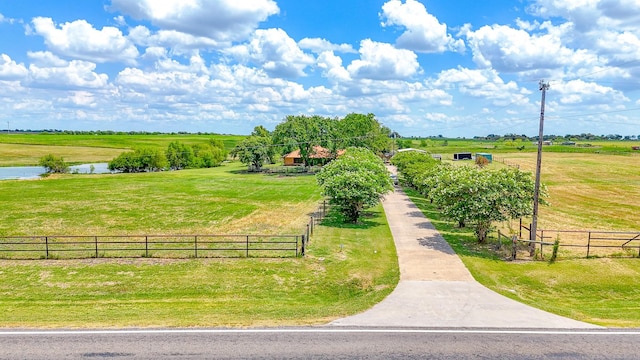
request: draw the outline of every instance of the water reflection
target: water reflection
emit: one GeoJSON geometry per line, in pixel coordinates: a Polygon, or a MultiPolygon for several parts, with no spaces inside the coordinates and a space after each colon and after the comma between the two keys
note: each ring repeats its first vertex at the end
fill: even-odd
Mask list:
{"type": "MultiPolygon", "coordinates": [[[[0,167],[0,180],[17,179],[32,179],[39,178],[41,174],[45,174],[45,168],[40,166],[21,166],[17,167],[0,167]]],[[[70,166],[70,173],[87,174],[93,173],[97,174],[112,173],[108,168],[108,163],[94,163],[92,164],[85,164],[70,166]]]]}

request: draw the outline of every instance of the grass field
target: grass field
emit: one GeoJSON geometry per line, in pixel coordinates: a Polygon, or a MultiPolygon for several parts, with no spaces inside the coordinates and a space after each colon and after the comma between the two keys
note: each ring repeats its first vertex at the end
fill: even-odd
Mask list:
{"type": "MultiPolygon", "coordinates": [[[[139,259],[104,259],[37,261],[0,261],[0,327],[121,327],[266,326],[304,324],[319,324],[369,308],[391,292],[398,280],[397,259],[391,236],[382,209],[378,207],[358,226],[344,226],[329,218],[324,225],[317,228],[306,257],[289,259],[207,259],[177,260],[153,258],[139,259]]],[[[281,176],[244,173],[242,164],[228,164],[220,168],[143,174],[91,175],[65,175],[30,181],[0,181],[0,195],[4,210],[0,214],[3,235],[38,234],[219,233],[301,233],[311,211],[316,209],[321,196],[313,176],[281,176]]]]}
{"type": "Polygon", "coordinates": [[[57,175],[44,179],[28,181],[0,181],[0,198],[4,210],[0,215],[0,235],[128,235],[151,234],[266,234],[299,233],[308,219],[308,214],[317,207],[321,197],[313,176],[286,177],[243,174],[244,165],[233,163],[218,168],[134,174],[74,175],[57,175]]]}
{"type": "MultiPolygon", "coordinates": [[[[256,326],[318,324],[367,309],[390,293],[398,279],[397,257],[383,211],[377,206],[359,226],[346,226],[330,220],[318,228],[305,259],[210,259],[178,260],[156,259],[96,259],[69,261],[0,261],[0,327],[256,326]]],[[[232,233],[299,232],[321,197],[313,176],[287,177],[245,174],[240,164],[230,164],[220,168],[144,174],[96,175],[62,175],[34,181],[0,181],[1,235],[82,234],[101,232],[109,234],[227,232],[232,233]]],[[[459,254],[478,281],[507,296],[554,313],[607,326],[640,327],[640,293],[636,284],[640,269],[638,259],[574,259],[555,262],[504,262],[485,248],[476,245],[472,234],[441,219],[437,211],[424,199],[412,197],[459,254]]],[[[562,154],[545,152],[543,159],[543,180],[549,187],[552,206],[540,208],[540,227],[595,229],[638,230],[640,188],[639,157],[601,154],[562,154]]],[[[533,170],[535,152],[504,152],[500,156],[533,170]]]]}
{"type": "MultiPolygon", "coordinates": [[[[452,159],[451,154],[459,152],[487,152],[495,154],[516,153],[526,153],[537,152],[537,146],[534,142],[520,141],[496,141],[464,139],[424,139],[420,140],[412,140],[411,147],[422,149],[435,154],[446,154],[445,158],[452,159]]],[[[557,142],[550,146],[544,145],[544,152],[565,153],[606,154],[625,154],[627,155],[635,153],[640,155],[640,151],[631,150],[633,146],[640,146],[640,141],[578,141],[575,146],[567,146],[557,142]]]]}
{"type": "Polygon", "coordinates": [[[140,147],[149,147],[165,150],[170,142],[177,141],[189,145],[207,143],[211,138],[222,140],[227,150],[231,150],[245,136],[229,135],[199,135],[195,134],[175,135],[164,134],[160,135],[73,135],[51,134],[0,134],[0,166],[13,166],[36,165],[42,156],[49,154],[63,157],[67,162],[75,164],[79,163],[106,162],[110,161],[124,151],[140,147]]]}
{"type": "Polygon", "coordinates": [[[320,324],[365,310],[381,300],[392,291],[399,278],[395,248],[382,210],[380,206],[371,212],[365,223],[359,226],[345,226],[329,221],[318,229],[306,258],[280,260],[258,259],[210,259],[184,260],[150,259],[105,259],[23,262],[0,260],[0,327],[91,328],[134,327],[240,327],[320,324]]]}

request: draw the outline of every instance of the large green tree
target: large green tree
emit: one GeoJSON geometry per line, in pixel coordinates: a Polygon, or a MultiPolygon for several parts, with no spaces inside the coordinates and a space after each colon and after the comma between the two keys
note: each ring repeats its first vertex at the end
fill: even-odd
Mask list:
{"type": "Polygon", "coordinates": [[[244,139],[239,143],[236,146],[231,152],[232,156],[236,157],[244,164],[248,166],[249,171],[260,171],[263,165],[270,160],[271,143],[269,138],[260,136],[251,136],[244,139]]]}
{"type": "Polygon", "coordinates": [[[323,195],[328,197],[331,204],[335,205],[348,221],[357,222],[363,210],[378,204],[382,197],[394,188],[389,173],[381,159],[368,149],[360,148],[348,148],[345,154],[323,167],[317,176],[317,180],[322,189],[323,195]]]}
{"type": "Polygon", "coordinates": [[[333,135],[332,128],[333,124],[331,119],[319,116],[310,116],[300,115],[294,116],[290,115],[281,123],[276,126],[273,133],[273,143],[280,145],[283,155],[300,148],[300,155],[305,166],[310,164],[311,157],[314,153],[314,146],[321,146],[331,148],[331,143],[333,135]]]}
{"type": "MultiPolygon", "coordinates": [[[[432,182],[434,187],[429,191],[429,195],[440,208],[445,216],[461,223],[466,223],[473,227],[479,242],[484,243],[493,223],[526,216],[531,214],[534,189],[534,183],[532,175],[513,168],[505,168],[498,170],[488,170],[467,166],[458,167],[450,167],[444,171],[432,175],[437,177],[437,180],[432,182]]],[[[543,186],[541,193],[542,197],[546,196],[546,191],[543,186]]]]}
{"type": "Polygon", "coordinates": [[[391,146],[390,130],[382,125],[375,119],[375,115],[370,113],[366,114],[350,113],[343,118],[338,120],[336,128],[336,139],[339,147],[343,148],[352,147],[361,147],[366,148],[378,155],[390,150],[391,146]]]}

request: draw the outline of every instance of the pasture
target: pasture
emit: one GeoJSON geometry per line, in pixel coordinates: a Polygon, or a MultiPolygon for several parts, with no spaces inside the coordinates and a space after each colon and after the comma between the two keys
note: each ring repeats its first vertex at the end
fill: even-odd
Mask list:
{"type": "MultiPolygon", "coordinates": [[[[329,218],[325,225],[318,227],[305,258],[271,259],[162,259],[158,258],[25,261],[0,260],[0,327],[120,327],[267,326],[323,323],[367,309],[390,293],[398,279],[397,259],[391,236],[382,209],[372,209],[363,225],[345,226],[329,218]]],[[[301,233],[310,213],[317,208],[321,196],[313,176],[285,176],[244,173],[244,165],[233,163],[217,168],[141,174],[57,175],[38,180],[26,181],[9,180],[0,182],[0,198],[4,208],[0,216],[3,235],[56,234],[132,234],[151,233],[174,234],[197,233],[266,234],[301,233]]]]}
{"type": "MultiPolygon", "coordinates": [[[[105,259],[26,261],[0,260],[0,310],[3,314],[0,327],[48,327],[263,326],[321,324],[368,308],[392,292],[399,276],[394,245],[381,207],[376,207],[360,225],[343,225],[331,218],[317,228],[306,257],[294,259],[105,259]]],[[[96,233],[111,235],[151,233],[177,234],[194,233],[299,233],[321,198],[313,176],[285,176],[244,173],[242,164],[232,163],[218,168],[142,174],[94,175],[55,175],[46,179],[27,181],[0,181],[1,235],[81,234],[96,233]]],[[[637,289],[638,259],[562,259],[555,263],[524,261],[504,262],[487,249],[476,245],[472,234],[444,220],[428,202],[413,193],[413,199],[449,241],[478,281],[506,296],[564,316],[608,326],[640,327],[639,294],[637,289]]],[[[541,207],[539,228],[621,230],[637,230],[640,223],[640,177],[638,156],[597,153],[559,153],[545,151],[543,158],[543,180],[549,188],[551,207],[541,207]]],[[[61,151],[76,147],[80,158],[83,151],[99,149],[122,151],[134,146],[117,136],[107,140],[35,135],[35,145],[12,143],[8,147],[42,146],[61,151]]],[[[500,156],[526,170],[533,170],[535,151],[504,151],[500,156]]],[[[132,137],[139,144],[160,140],[160,148],[177,138],[148,136],[132,137]]],[[[194,136],[193,141],[207,141],[209,136],[194,136]]],[[[506,231],[514,230],[514,224],[501,224],[506,231]]],[[[505,166],[495,161],[492,166],[505,166]]]]}

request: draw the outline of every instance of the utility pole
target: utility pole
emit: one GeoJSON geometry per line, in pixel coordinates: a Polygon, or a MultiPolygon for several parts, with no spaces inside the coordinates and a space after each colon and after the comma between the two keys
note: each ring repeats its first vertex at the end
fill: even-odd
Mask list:
{"type": "MultiPolygon", "coordinates": [[[[541,107],[538,139],[536,173],[534,194],[533,211],[532,222],[530,230],[530,240],[535,242],[537,233],[537,223],[539,199],[542,155],[543,135],[545,100],[546,92],[549,88],[549,84],[541,80],[539,83],[539,88],[542,92],[541,107]]],[[[532,255],[535,248],[535,244],[531,243],[530,250],[532,255]]]]}

